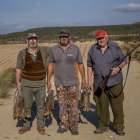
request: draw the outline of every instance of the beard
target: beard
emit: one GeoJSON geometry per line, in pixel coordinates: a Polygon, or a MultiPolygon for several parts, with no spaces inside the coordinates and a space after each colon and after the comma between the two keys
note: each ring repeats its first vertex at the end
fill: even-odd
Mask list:
{"type": "Polygon", "coordinates": [[[37,44],[35,43],[33,43],[28,45],[32,48],[36,48],[37,46],[37,44]]]}
{"type": "Polygon", "coordinates": [[[68,43],[68,41],[63,39],[62,41],[61,39],[60,43],[63,45],[67,45],[68,43]]]}

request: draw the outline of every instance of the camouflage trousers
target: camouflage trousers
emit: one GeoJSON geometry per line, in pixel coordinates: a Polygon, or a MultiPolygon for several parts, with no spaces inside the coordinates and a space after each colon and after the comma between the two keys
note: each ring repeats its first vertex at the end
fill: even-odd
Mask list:
{"type": "Polygon", "coordinates": [[[60,128],[63,128],[68,129],[69,127],[69,123],[70,121],[70,128],[72,129],[76,128],[76,129],[78,128],[79,114],[78,104],[79,102],[79,85],[70,86],[68,87],[64,87],[59,85],[55,85],[56,87],[57,98],[59,106],[59,110],[60,124],[60,128]],[[68,112],[67,105],[69,105],[69,114],[68,116],[68,112]],[[69,122],[68,121],[69,118],[69,122]]]}

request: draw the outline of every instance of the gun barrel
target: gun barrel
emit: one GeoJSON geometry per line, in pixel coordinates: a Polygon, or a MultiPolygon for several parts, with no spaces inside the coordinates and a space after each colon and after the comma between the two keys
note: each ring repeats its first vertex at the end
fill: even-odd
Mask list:
{"type": "Polygon", "coordinates": [[[118,62],[120,63],[118,63],[113,66],[113,68],[116,67],[123,62],[126,58],[128,56],[137,48],[140,46],[140,44],[139,44],[125,56],[118,62]]]}

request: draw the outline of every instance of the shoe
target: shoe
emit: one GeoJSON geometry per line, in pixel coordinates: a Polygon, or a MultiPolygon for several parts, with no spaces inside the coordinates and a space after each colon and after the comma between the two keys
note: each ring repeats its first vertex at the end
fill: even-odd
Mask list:
{"type": "Polygon", "coordinates": [[[30,131],[30,127],[24,126],[19,130],[20,135],[21,134],[24,134],[25,132],[30,131]]]}
{"type": "Polygon", "coordinates": [[[126,133],[122,130],[115,130],[116,134],[120,136],[124,136],[125,134],[126,133]]]}
{"type": "Polygon", "coordinates": [[[57,133],[63,133],[67,131],[67,129],[63,128],[59,128],[57,131],[57,133]]]}
{"type": "Polygon", "coordinates": [[[72,136],[73,135],[78,135],[79,133],[77,129],[75,128],[76,129],[71,129],[72,136]]]}
{"type": "Polygon", "coordinates": [[[103,134],[101,133],[109,131],[108,127],[106,130],[100,129],[102,128],[97,128],[94,132],[94,134],[103,134]]]}
{"type": "Polygon", "coordinates": [[[45,130],[43,125],[39,125],[37,128],[38,132],[42,135],[45,135],[45,130]]]}

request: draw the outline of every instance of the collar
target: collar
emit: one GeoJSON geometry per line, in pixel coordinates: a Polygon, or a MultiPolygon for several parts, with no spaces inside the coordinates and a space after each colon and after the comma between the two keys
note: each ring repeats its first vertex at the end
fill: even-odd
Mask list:
{"type": "MultiPolygon", "coordinates": [[[[39,50],[38,45],[35,53],[36,54],[37,54],[39,50]]],[[[29,50],[29,46],[27,49],[27,53],[31,54],[30,53],[29,50]]]]}
{"type": "MultiPolygon", "coordinates": [[[[72,45],[70,43],[69,46],[66,48],[71,48],[72,45]]],[[[60,42],[58,45],[59,48],[61,48],[60,42]]]]}

